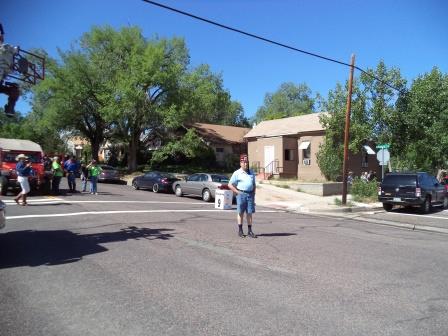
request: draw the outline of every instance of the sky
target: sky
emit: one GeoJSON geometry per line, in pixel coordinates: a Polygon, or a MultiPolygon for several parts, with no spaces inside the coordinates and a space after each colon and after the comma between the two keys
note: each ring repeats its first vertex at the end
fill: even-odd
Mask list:
{"type": "MultiPolygon", "coordinates": [[[[94,26],[109,25],[117,29],[129,26],[139,26],[147,38],[166,38],[181,37],[185,39],[190,55],[191,68],[205,63],[209,65],[213,72],[222,75],[224,88],[230,92],[232,99],[242,103],[246,117],[251,118],[264,102],[265,94],[275,92],[284,82],[306,83],[314,94],[318,93],[325,97],[339,82],[344,83],[350,74],[348,67],[323,60],[267,43],[205,23],[152,5],[140,0],[79,0],[75,1],[59,0],[7,0],[0,3],[0,19],[5,31],[5,42],[26,49],[43,48],[53,57],[58,58],[58,49],[66,51],[72,46],[76,46],[77,40],[94,26]]],[[[436,65],[443,73],[448,73],[448,1],[442,0],[374,0],[342,0],[336,1],[310,0],[155,0],[165,5],[303,50],[348,63],[352,54],[356,57],[356,66],[366,69],[375,67],[383,59],[387,67],[397,67],[410,84],[416,77],[430,71],[436,65]]],[[[22,97],[16,105],[16,110],[26,115],[30,110],[30,106],[22,97]]],[[[0,105],[5,105],[6,96],[0,95],[0,105]]]]}

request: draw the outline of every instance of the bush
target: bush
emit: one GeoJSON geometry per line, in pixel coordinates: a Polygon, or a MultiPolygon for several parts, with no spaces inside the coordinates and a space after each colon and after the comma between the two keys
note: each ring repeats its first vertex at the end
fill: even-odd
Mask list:
{"type": "Polygon", "coordinates": [[[354,201],[362,202],[363,201],[372,201],[376,200],[378,187],[376,179],[372,181],[368,182],[363,181],[357,176],[353,181],[350,191],[354,201]]]}
{"type": "Polygon", "coordinates": [[[189,129],[183,138],[178,140],[174,140],[168,143],[161,148],[154,152],[150,161],[150,165],[151,169],[158,169],[161,167],[169,165],[179,165],[183,164],[192,165],[199,165],[207,167],[212,167],[216,160],[214,151],[203,142],[202,139],[197,136],[193,129],[189,129]]]}

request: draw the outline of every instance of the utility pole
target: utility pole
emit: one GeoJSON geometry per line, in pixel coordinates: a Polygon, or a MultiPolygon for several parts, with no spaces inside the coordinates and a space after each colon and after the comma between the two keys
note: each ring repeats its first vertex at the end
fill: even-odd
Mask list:
{"type": "Polygon", "coordinates": [[[350,72],[349,79],[349,84],[347,100],[346,111],[345,125],[344,148],[343,171],[343,181],[342,200],[342,204],[346,206],[347,200],[347,172],[348,150],[349,138],[350,122],[351,100],[352,94],[352,90],[353,76],[355,59],[355,55],[353,53],[351,56],[350,72]]]}

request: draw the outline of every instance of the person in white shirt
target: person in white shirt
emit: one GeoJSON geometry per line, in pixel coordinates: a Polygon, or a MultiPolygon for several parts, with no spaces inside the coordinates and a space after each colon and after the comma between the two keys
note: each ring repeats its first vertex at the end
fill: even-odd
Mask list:
{"type": "Polygon", "coordinates": [[[240,168],[233,173],[228,184],[229,188],[236,194],[237,206],[237,215],[238,233],[239,237],[244,237],[243,228],[242,229],[244,213],[246,213],[246,219],[248,227],[248,236],[252,238],[256,238],[256,236],[252,230],[252,223],[253,225],[252,215],[255,211],[255,194],[256,190],[255,175],[249,168],[249,163],[247,155],[241,155],[240,160],[240,168]]]}

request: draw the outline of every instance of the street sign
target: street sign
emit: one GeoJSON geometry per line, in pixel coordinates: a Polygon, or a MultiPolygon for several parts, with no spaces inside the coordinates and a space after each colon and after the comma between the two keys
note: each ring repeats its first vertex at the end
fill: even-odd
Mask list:
{"type": "Polygon", "coordinates": [[[376,149],[388,149],[390,148],[390,144],[378,144],[376,147],[376,149]]]}
{"type": "Polygon", "coordinates": [[[390,158],[390,154],[388,150],[389,149],[380,149],[377,154],[377,159],[379,162],[379,164],[383,166],[387,164],[390,158]]]}

